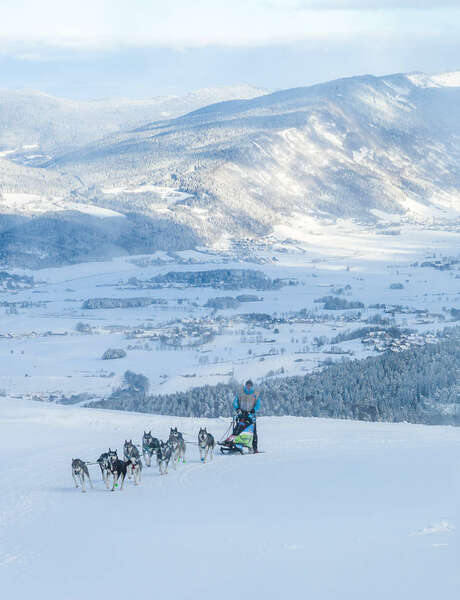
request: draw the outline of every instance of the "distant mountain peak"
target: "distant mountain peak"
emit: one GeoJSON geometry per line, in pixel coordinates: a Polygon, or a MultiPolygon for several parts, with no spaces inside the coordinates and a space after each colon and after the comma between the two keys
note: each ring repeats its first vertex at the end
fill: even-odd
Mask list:
{"type": "Polygon", "coordinates": [[[455,71],[451,71],[432,74],[418,73],[411,73],[406,76],[413,83],[419,87],[429,88],[430,87],[460,87],[460,70],[455,71]]]}

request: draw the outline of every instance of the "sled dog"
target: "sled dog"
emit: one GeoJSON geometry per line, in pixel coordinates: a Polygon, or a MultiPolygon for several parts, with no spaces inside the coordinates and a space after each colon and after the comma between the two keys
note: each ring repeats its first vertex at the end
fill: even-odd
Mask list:
{"type": "Polygon", "coordinates": [[[141,477],[142,469],[143,468],[141,458],[132,456],[125,462],[127,469],[130,469],[132,473],[134,481],[134,485],[139,485],[141,477]]]}
{"type": "Polygon", "coordinates": [[[169,443],[172,449],[172,454],[173,466],[175,470],[177,463],[181,460],[185,462],[186,445],[181,432],[178,432],[177,428],[170,428],[169,443]]]}
{"type": "Polygon", "coordinates": [[[78,484],[80,483],[82,490],[82,492],[86,492],[85,483],[85,478],[87,478],[90,484],[91,488],[93,488],[93,486],[86,463],[80,459],[72,459],[71,467],[72,471],[72,476],[76,487],[78,488],[78,484]]]}
{"type": "Polygon", "coordinates": [[[160,443],[158,439],[152,436],[151,431],[147,432],[144,431],[142,442],[142,446],[143,454],[146,466],[149,467],[151,466],[152,455],[158,450],[160,443]]]}
{"type": "Polygon", "coordinates": [[[129,460],[132,457],[139,459],[140,457],[139,451],[135,444],[133,443],[131,438],[131,440],[125,440],[123,448],[124,458],[125,462],[127,462],[127,473],[129,480],[132,475],[132,471],[131,464],[129,460]]]}
{"type": "Polygon", "coordinates": [[[109,466],[109,471],[113,478],[113,482],[111,491],[115,491],[115,489],[118,485],[118,481],[121,477],[120,491],[123,489],[123,485],[126,475],[127,467],[126,463],[118,458],[117,450],[111,450],[110,447],[108,452],[109,466]]]}
{"type": "Polygon", "coordinates": [[[101,472],[102,478],[107,488],[109,488],[109,456],[108,452],[103,452],[97,460],[96,462],[99,464],[101,472]]]}
{"type": "Polygon", "coordinates": [[[200,460],[205,463],[209,452],[211,460],[213,459],[213,452],[215,445],[215,441],[213,435],[207,432],[205,428],[200,428],[198,435],[198,443],[200,455],[200,460]]]}
{"type": "Polygon", "coordinates": [[[168,472],[168,467],[170,459],[171,459],[172,451],[171,445],[167,442],[160,441],[160,446],[157,452],[157,464],[159,468],[160,475],[167,474],[168,472]]]}

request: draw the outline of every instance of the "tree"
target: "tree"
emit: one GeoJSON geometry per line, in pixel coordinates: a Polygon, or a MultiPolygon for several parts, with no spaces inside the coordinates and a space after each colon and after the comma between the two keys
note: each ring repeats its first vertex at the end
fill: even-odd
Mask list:
{"type": "Polygon", "coordinates": [[[124,375],[123,382],[123,389],[145,397],[149,390],[149,381],[147,377],[141,374],[137,374],[129,370],[127,370],[124,375]]]}

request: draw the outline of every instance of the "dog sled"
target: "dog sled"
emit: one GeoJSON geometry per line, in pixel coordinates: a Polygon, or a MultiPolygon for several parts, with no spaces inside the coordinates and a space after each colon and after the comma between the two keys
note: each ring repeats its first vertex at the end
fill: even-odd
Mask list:
{"type": "Polygon", "coordinates": [[[243,454],[252,453],[254,432],[254,423],[247,411],[238,411],[238,413],[234,416],[231,424],[224,436],[222,440],[218,442],[222,454],[229,454],[238,453],[243,454]]]}

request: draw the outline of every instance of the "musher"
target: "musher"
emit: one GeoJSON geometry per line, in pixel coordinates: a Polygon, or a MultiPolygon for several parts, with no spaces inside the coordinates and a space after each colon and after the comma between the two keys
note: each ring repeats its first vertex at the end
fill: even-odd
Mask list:
{"type": "Polygon", "coordinates": [[[260,395],[255,391],[253,382],[251,380],[247,380],[242,389],[235,397],[233,403],[233,408],[235,412],[239,411],[247,412],[249,418],[252,422],[254,426],[253,441],[253,452],[258,454],[258,439],[256,425],[256,414],[260,407],[260,395]]]}

